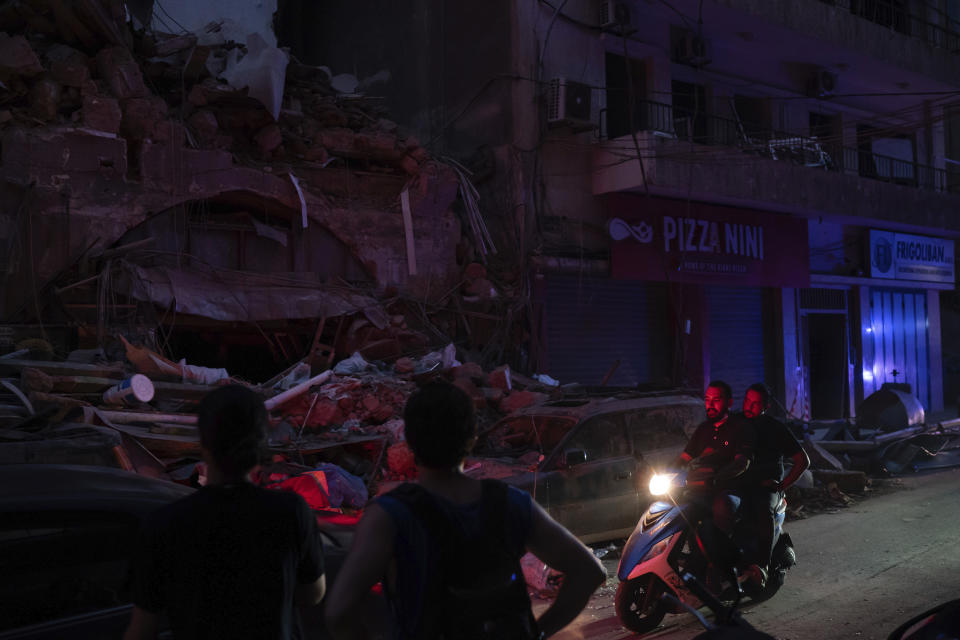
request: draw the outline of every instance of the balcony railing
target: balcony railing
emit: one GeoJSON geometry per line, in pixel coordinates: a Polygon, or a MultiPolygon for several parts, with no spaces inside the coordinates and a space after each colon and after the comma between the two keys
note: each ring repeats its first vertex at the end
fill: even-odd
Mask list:
{"type": "Polygon", "coordinates": [[[872,152],[864,148],[850,148],[814,137],[779,131],[700,112],[696,113],[660,102],[642,101],[637,103],[635,121],[639,130],[653,131],[706,146],[736,148],[744,152],[827,171],[855,174],[866,178],[929,190],[960,193],[960,167],[953,171],[872,152]]]}
{"type": "Polygon", "coordinates": [[[954,52],[960,49],[960,22],[934,3],[927,0],[820,0],[821,2],[847,10],[853,14],[908,36],[922,40],[931,45],[954,52]]]}

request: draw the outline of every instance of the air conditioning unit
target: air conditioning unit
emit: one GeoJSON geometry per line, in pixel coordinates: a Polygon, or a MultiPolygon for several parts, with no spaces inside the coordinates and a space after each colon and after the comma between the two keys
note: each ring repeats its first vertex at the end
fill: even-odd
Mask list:
{"type": "Polygon", "coordinates": [[[569,125],[578,128],[594,128],[591,119],[591,90],[588,85],[558,77],[551,80],[548,89],[547,120],[550,125],[569,125]]]}
{"type": "Polygon", "coordinates": [[[708,40],[690,31],[687,31],[677,45],[675,56],[678,62],[695,66],[703,66],[710,63],[710,48],[708,40]]]}
{"type": "Polygon", "coordinates": [[[599,0],[600,4],[599,13],[599,21],[601,29],[608,30],[614,30],[618,28],[625,27],[630,24],[630,14],[628,5],[623,2],[617,2],[614,0],[599,0]]]}
{"type": "Polygon", "coordinates": [[[813,97],[828,97],[833,95],[836,90],[838,80],[837,75],[824,69],[818,69],[812,73],[809,82],[809,95],[813,97]]]}

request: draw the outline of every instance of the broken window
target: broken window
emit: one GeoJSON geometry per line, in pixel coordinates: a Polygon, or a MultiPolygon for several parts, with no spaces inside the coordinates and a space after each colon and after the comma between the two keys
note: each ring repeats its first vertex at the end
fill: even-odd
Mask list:
{"type": "Polygon", "coordinates": [[[627,418],[627,426],[634,454],[642,456],[649,452],[685,446],[687,439],[683,426],[688,421],[688,409],[684,407],[664,407],[646,411],[630,413],[627,418]]]}
{"type": "Polygon", "coordinates": [[[509,455],[515,453],[523,453],[530,450],[540,450],[545,456],[550,454],[576,422],[575,418],[565,417],[525,415],[507,419],[495,426],[484,438],[481,449],[485,452],[509,455]]]}
{"type": "Polygon", "coordinates": [[[620,457],[630,455],[629,443],[626,436],[623,414],[610,414],[589,419],[574,433],[564,447],[565,451],[574,450],[584,451],[587,462],[608,458],[620,457]]]}

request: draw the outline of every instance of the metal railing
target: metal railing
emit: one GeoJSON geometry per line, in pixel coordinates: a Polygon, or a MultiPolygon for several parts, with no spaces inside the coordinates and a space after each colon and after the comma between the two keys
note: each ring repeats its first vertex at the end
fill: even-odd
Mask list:
{"type": "Polygon", "coordinates": [[[927,0],[820,0],[820,2],[846,10],[855,15],[908,36],[919,39],[931,45],[953,51],[960,49],[960,21],[948,14],[939,6],[927,0]]]}
{"type": "Polygon", "coordinates": [[[748,153],[828,171],[859,175],[866,178],[929,190],[960,193],[960,165],[953,171],[872,152],[867,147],[855,148],[845,147],[830,141],[822,141],[815,137],[780,131],[701,112],[695,112],[663,103],[639,100],[634,119],[638,130],[653,131],[706,146],[736,148],[748,153]]]}

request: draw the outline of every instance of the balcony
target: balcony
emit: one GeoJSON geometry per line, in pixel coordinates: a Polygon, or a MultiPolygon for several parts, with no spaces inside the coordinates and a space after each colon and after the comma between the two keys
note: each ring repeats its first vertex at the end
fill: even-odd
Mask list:
{"type": "Polygon", "coordinates": [[[664,103],[641,101],[638,105],[640,129],[679,140],[712,147],[734,148],[746,153],[816,169],[858,175],[865,178],[928,190],[960,193],[960,174],[917,162],[871,152],[863,148],[844,147],[831,141],[821,141],[814,137],[769,129],[727,118],[701,113],[694,113],[664,103]]]}
{"type": "Polygon", "coordinates": [[[852,14],[900,33],[921,40],[927,44],[954,52],[960,49],[960,21],[956,20],[934,3],[920,0],[911,1],[905,0],[819,0],[825,4],[847,10],[852,14]]]}
{"type": "Polygon", "coordinates": [[[960,172],[872,152],[866,147],[845,147],[838,142],[753,126],[730,118],[684,111],[663,103],[646,101],[637,104],[637,144],[630,135],[600,142],[594,153],[593,194],[621,191],[636,191],[806,214],[815,213],[909,221],[919,225],[946,226],[960,230],[960,220],[955,214],[960,200],[960,172]],[[638,145],[644,165],[642,171],[636,162],[638,145]]]}
{"type": "MultiPolygon", "coordinates": [[[[960,48],[960,24],[954,15],[937,8],[938,0],[799,0],[774,2],[770,0],[726,0],[703,5],[710,8],[710,24],[725,24],[727,34],[743,30],[776,37],[784,61],[796,61],[800,58],[810,63],[839,70],[852,69],[860,79],[888,91],[895,91],[893,79],[910,83],[912,88],[933,86],[937,90],[955,86],[959,77],[954,53],[960,48]]],[[[698,6],[691,0],[676,0],[688,8],[698,6]]],[[[712,37],[721,39],[725,32],[717,30],[712,37]]],[[[742,68],[745,62],[738,57],[734,62],[742,68]]]]}

